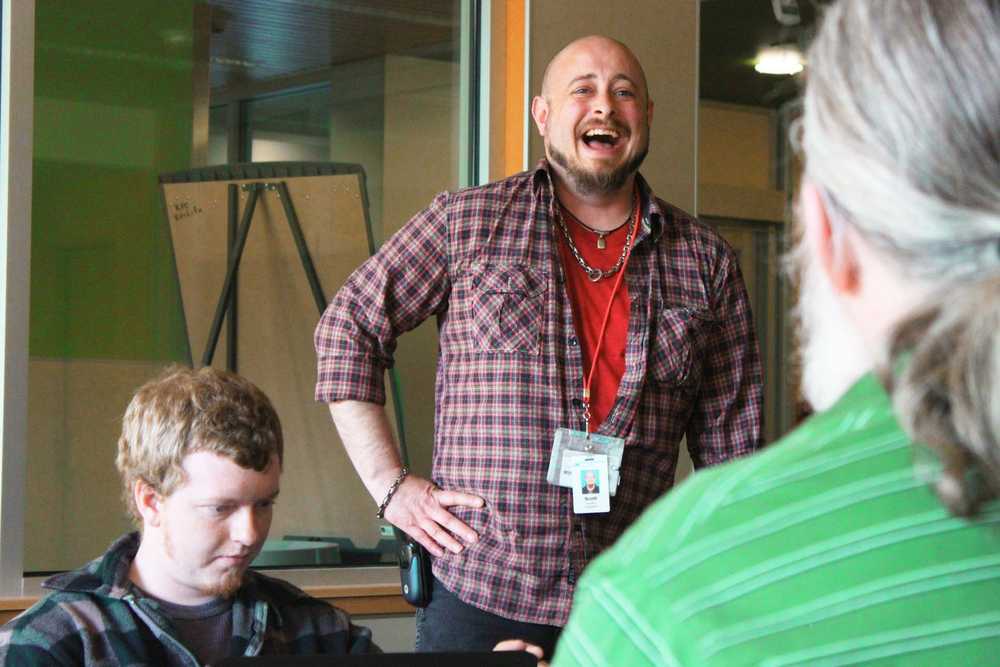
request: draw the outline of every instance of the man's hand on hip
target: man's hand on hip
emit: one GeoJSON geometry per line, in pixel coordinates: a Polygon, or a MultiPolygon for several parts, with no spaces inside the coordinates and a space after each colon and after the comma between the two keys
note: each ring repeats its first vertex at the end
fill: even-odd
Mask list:
{"type": "Polygon", "coordinates": [[[473,508],[483,507],[483,498],[472,494],[441,489],[429,480],[410,474],[402,482],[385,509],[385,519],[402,530],[436,556],[442,556],[445,549],[457,554],[463,550],[464,544],[474,544],[479,538],[473,529],[452,514],[447,508],[459,506],[473,508]]]}

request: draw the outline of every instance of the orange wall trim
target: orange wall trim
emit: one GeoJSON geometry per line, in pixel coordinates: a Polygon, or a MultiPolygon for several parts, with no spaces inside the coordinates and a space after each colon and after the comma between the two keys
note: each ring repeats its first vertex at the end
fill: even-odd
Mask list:
{"type": "Polygon", "coordinates": [[[504,87],[505,91],[503,165],[504,175],[510,175],[522,171],[526,166],[523,162],[524,149],[523,142],[527,106],[524,93],[525,83],[525,0],[506,0],[505,5],[506,18],[505,25],[505,62],[504,87]]]}

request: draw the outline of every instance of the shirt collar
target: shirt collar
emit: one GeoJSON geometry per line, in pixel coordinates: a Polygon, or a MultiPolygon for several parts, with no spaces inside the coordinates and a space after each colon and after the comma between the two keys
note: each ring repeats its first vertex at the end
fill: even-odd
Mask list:
{"type": "MultiPolygon", "coordinates": [[[[138,588],[133,587],[128,575],[141,541],[141,535],[137,532],[131,532],[122,536],[114,542],[105,554],[95,559],[79,570],[61,573],[47,579],[43,584],[45,588],[69,592],[81,592],[121,599],[138,588]]],[[[237,593],[233,604],[243,604],[250,608],[255,608],[262,593],[258,584],[257,573],[252,570],[246,570],[243,584],[237,593]]],[[[279,625],[283,622],[278,606],[269,598],[260,603],[266,604],[279,625]]]]}
{"type": "Polygon", "coordinates": [[[279,628],[283,626],[285,622],[279,605],[260,584],[264,576],[253,570],[248,569],[244,576],[243,584],[236,594],[236,601],[249,609],[253,609],[255,614],[261,613],[261,606],[267,608],[266,617],[272,620],[272,625],[279,628]]]}
{"type": "Polygon", "coordinates": [[[109,547],[108,551],[79,569],[54,575],[45,581],[42,586],[48,589],[69,592],[80,592],[117,598],[123,598],[130,590],[129,571],[139,546],[140,538],[138,531],[122,535],[109,547]]]}

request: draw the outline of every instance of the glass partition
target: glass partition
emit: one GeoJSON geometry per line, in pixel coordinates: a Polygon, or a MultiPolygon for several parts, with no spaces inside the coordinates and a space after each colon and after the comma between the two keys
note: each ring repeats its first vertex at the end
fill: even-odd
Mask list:
{"type": "Polygon", "coordinates": [[[245,129],[249,146],[249,161],[257,162],[280,161],[324,161],[330,158],[332,138],[331,127],[332,90],[328,83],[310,89],[269,96],[245,102],[245,129]]]}
{"type": "MultiPolygon", "coordinates": [[[[357,208],[348,216],[336,202],[325,207],[319,191],[292,189],[306,236],[320,246],[314,257],[328,297],[373,244],[385,239],[438,192],[459,186],[468,153],[461,127],[471,124],[468,85],[461,80],[476,55],[461,50],[472,27],[465,4],[452,0],[378,0],[364,3],[252,0],[137,0],[82,4],[37,0],[36,25],[35,142],[32,235],[28,466],[25,571],[35,573],[72,568],[99,554],[120,533],[128,529],[113,461],[121,414],[134,389],[170,363],[199,363],[202,350],[191,342],[192,323],[183,281],[181,249],[172,238],[160,177],[210,166],[277,161],[321,162],[355,166],[363,176],[333,187],[349,199],[368,202],[367,226],[357,208]],[[324,255],[322,234],[351,246],[346,255],[324,255]]],[[[265,259],[248,253],[243,278],[259,280],[266,268],[285,278],[269,288],[288,288],[288,296],[240,293],[241,330],[265,337],[238,354],[238,369],[260,384],[278,406],[288,440],[288,461],[271,536],[326,540],[331,545],[305,552],[276,543],[272,564],[369,563],[392,560],[371,501],[348,462],[324,407],[311,401],[314,372],[310,343],[299,330],[282,332],[278,317],[253,307],[283,298],[295,304],[302,331],[319,316],[296,255],[277,251],[265,259]],[[253,354],[297,348],[296,364],[264,373],[253,354]]],[[[401,341],[397,363],[408,438],[416,469],[428,469],[434,412],[417,398],[432,391],[437,342],[432,323],[401,341]]],[[[251,234],[263,247],[287,225],[281,206],[266,193],[251,234]]],[[[227,209],[226,195],[201,195],[186,200],[203,211],[227,209]]],[[[222,347],[213,362],[224,367],[228,358],[222,347]]],[[[218,256],[203,259],[217,272],[218,256]]]]}

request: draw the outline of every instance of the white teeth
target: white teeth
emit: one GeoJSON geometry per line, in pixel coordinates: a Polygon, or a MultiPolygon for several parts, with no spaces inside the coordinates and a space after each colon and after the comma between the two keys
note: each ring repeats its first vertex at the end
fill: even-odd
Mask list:
{"type": "Polygon", "coordinates": [[[601,128],[595,128],[587,131],[584,135],[588,137],[599,136],[609,136],[614,138],[618,138],[618,133],[613,130],[601,128]]]}

